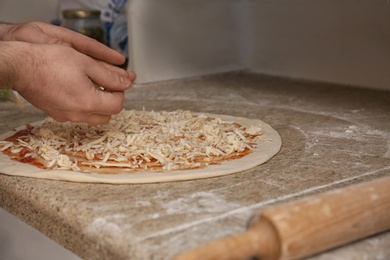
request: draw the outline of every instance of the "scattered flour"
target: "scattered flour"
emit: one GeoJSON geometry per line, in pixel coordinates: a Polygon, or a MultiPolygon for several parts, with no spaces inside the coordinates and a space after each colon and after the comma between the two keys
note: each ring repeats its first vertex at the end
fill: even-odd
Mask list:
{"type": "Polygon", "coordinates": [[[139,200],[136,200],[135,202],[135,206],[138,207],[147,207],[152,205],[153,204],[149,201],[147,201],[141,200],[143,201],[139,200]]]}
{"type": "Polygon", "coordinates": [[[239,204],[227,201],[222,197],[214,193],[208,192],[197,192],[192,194],[161,204],[164,209],[165,209],[167,214],[194,213],[206,213],[223,212],[231,210],[240,206],[239,204]]]}
{"type": "Polygon", "coordinates": [[[112,214],[114,215],[110,215],[96,218],[85,228],[84,233],[87,234],[99,235],[104,234],[105,236],[109,235],[111,237],[117,237],[131,229],[131,225],[130,224],[126,224],[128,219],[128,216],[124,214],[112,214]]]}
{"type": "Polygon", "coordinates": [[[317,149],[317,145],[324,146],[328,145],[332,145],[332,143],[325,140],[335,139],[339,140],[343,139],[348,140],[349,144],[353,144],[357,150],[351,150],[350,152],[358,155],[362,155],[362,150],[365,144],[376,144],[382,146],[387,144],[388,148],[383,156],[388,158],[390,155],[390,134],[376,129],[373,129],[368,126],[363,125],[359,126],[353,125],[348,126],[343,126],[327,128],[316,128],[312,130],[308,130],[305,132],[306,142],[306,147],[314,157],[318,157],[320,153],[318,153],[317,149]]]}

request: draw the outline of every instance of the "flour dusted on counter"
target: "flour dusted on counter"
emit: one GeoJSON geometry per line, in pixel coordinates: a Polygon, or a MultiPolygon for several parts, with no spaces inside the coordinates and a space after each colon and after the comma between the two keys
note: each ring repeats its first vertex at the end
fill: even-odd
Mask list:
{"type": "Polygon", "coordinates": [[[32,128],[28,138],[18,139],[16,145],[6,141],[0,144],[0,149],[13,149],[28,148],[27,156],[45,159],[47,168],[60,169],[69,169],[81,172],[83,167],[105,168],[124,168],[138,170],[146,170],[150,169],[167,171],[171,170],[201,168],[225,160],[237,159],[251,152],[262,134],[262,129],[256,125],[245,128],[237,123],[224,121],[216,117],[210,117],[180,110],[169,112],[139,111],[131,110],[115,115],[108,125],[93,126],[81,123],[59,123],[49,117],[42,126],[32,128]]]}

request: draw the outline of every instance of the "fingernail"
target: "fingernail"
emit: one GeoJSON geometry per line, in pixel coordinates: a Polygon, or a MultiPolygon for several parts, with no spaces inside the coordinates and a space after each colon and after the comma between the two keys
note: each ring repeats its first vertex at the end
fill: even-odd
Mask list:
{"type": "Polygon", "coordinates": [[[130,79],[133,81],[135,81],[136,77],[136,76],[135,72],[131,71],[130,70],[129,75],[130,79]]]}
{"type": "Polygon", "coordinates": [[[129,86],[131,84],[131,80],[129,78],[125,77],[120,77],[121,79],[122,84],[126,86],[129,86]]]}

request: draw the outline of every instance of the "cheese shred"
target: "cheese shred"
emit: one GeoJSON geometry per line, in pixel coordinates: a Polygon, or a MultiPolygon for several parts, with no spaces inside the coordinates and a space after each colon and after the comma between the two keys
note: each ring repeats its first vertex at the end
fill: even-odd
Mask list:
{"type": "Polygon", "coordinates": [[[48,117],[43,125],[32,128],[28,136],[19,139],[14,142],[0,141],[0,151],[18,152],[25,148],[29,151],[24,155],[43,159],[46,163],[45,167],[51,169],[66,169],[76,171],[83,171],[87,168],[124,168],[134,170],[153,170],[166,171],[199,168],[225,160],[234,159],[233,155],[252,152],[263,133],[260,126],[250,126],[248,129],[235,122],[228,122],[221,119],[179,110],[171,112],[163,111],[156,112],[152,111],[123,110],[120,114],[113,116],[109,124],[105,125],[94,126],[82,123],[60,123],[48,117]]]}

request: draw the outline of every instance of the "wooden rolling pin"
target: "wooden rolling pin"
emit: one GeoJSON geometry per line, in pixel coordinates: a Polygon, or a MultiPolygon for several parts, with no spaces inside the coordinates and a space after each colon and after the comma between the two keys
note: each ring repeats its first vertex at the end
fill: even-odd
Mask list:
{"type": "Polygon", "coordinates": [[[176,256],[175,260],[210,259],[259,259],[263,260],[276,259],[297,259],[310,256],[317,253],[390,229],[390,176],[324,193],[266,209],[252,217],[247,232],[230,236],[176,256]]]}

